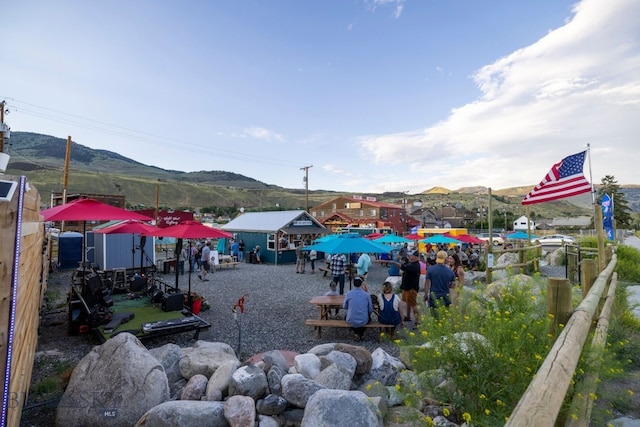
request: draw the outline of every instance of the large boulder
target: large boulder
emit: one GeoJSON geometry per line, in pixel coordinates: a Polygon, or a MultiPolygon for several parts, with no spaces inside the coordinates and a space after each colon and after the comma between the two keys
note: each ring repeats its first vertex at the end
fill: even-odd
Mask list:
{"type": "Polygon", "coordinates": [[[78,364],[72,374],[69,384],[58,405],[56,421],[57,426],[99,426],[107,424],[111,426],[132,426],[150,409],[169,399],[169,387],[167,378],[162,365],[140,342],[136,337],[128,333],[121,333],[99,346],[94,347],[78,364]]]}
{"type": "Polygon", "coordinates": [[[232,347],[225,343],[215,342],[211,342],[199,340],[190,348],[185,348],[183,351],[184,355],[179,362],[179,366],[181,374],[184,378],[189,379],[196,374],[200,374],[204,375],[208,378],[223,364],[229,361],[234,361],[239,362],[232,347]]]}
{"type": "MultiPolygon", "coordinates": [[[[224,402],[186,401],[168,401],[152,408],[143,415],[138,421],[135,427],[198,427],[210,425],[210,426],[227,427],[230,425],[225,418],[224,407],[224,402]]],[[[112,425],[104,423],[100,425],[112,425]]]]}
{"type": "MultiPolygon", "coordinates": [[[[376,426],[383,427],[382,415],[383,411],[374,403],[374,399],[359,391],[348,391],[324,389],[318,391],[311,396],[307,403],[300,427],[350,426],[368,426],[372,427],[376,426]]],[[[376,401],[380,403],[381,399],[376,401]]]]}

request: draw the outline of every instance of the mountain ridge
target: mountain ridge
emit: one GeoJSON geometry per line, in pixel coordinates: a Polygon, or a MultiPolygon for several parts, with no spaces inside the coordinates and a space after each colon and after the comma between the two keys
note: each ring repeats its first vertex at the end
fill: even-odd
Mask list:
{"type": "MultiPolygon", "coordinates": [[[[154,188],[161,184],[164,200],[170,200],[172,207],[207,206],[208,200],[214,205],[244,207],[250,209],[305,208],[306,189],[289,189],[262,182],[247,176],[227,171],[201,171],[187,172],[150,166],[105,149],[93,149],[72,141],[71,146],[68,190],[72,193],[111,194],[125,193],[130,203],[134,205],[154,205],[153,195],[158,191],[154,188]]],[[[12,157],[6,173],[27,175],[41,193],[62,191],[62,178],[66,153],[66,139],[30,132],[12,132],[7,151],[12,157]]],[[[501,189],[492,189],[492,195],[508,204],[518,203],[534,185],[527,187],[517,187],[501,189]]],[[[340,195],[350,196],[353,192],[321,190],[309,190],[309,205],[314,205],[340,195]]],[[[480,197],[488,193],[488,187],[470,186],[452,190],[435,187],[431,189],[441,189],[453,195],[464,195],[480,197]]],[[[389,202],[408,196],[399,191],[374,194],[367,194],[389,202]]],[[[441,197],[440,193],[428,194],[429,189],[410,197],[441,197]]],[[[640,185],[624,186],[638,191],[637,204],[640,210],[640,185]]],[[[569,209],[565,203],[561,209],[565,214],[569,209]]],[[[584,209],[584,202],[579,202],[578,210],[584,209]]]]}

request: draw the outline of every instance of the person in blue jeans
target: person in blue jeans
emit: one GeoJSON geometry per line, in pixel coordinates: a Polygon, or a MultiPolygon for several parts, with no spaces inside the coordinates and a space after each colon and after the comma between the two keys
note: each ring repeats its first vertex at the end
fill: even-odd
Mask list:
{"type": "Polygon", "coordinates": [[[402,325],[402,318],[399,309],[400,298],[397,297],[393,291],[393,286],[391,282],[385,281],[382,286],[382,293],[377,296],[380,309],[378,317],[379,322],[386,325],[390,325],[390,328],[385,328],[389,335],[393,337],[395,333],[395,330],[398,325],[402,325]]]}
{"type": "Polygon", "coordinates": [[[364,326],[370,322],[373,306],[370,294],[361,288],[364,281],[361,277],[356,277],[353,282],[354,288],[346,294],[343,308],[347,310],[346,320],[349,324],[356,335],[358,340],[361,340],[366,329],[364,326]]]}

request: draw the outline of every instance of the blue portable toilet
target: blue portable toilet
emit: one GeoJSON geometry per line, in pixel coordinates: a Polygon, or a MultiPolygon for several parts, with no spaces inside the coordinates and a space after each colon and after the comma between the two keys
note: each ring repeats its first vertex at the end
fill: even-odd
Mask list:
{"type": "Polygon", "coordinates": [[[59,269],[77,268],[82,260],[83,240],[82,233],[76,232],[62,232],[58,238],[58,265],[59,269]]]}

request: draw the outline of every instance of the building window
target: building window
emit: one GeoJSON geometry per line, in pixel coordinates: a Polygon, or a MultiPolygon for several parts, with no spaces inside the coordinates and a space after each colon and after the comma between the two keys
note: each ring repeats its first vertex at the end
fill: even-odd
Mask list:
{"type": "Polygon", "coordinates": [[[267,235],[267,249],[270,250],[275,250],[276,246],[276,237],[275,233],[271,233],[267,235]]]}
{"type": "Polygon", "coordinates": [[[369,215],[373,217],[376,217],[376,209],[372,209],[371,208],[370,213],[369,215]]]}
{"type": "Polygon", "coordinates": [[[332,203],[332,211],[335,211],[337,207],[336,203],[332,203]]]}
{"type": "Polygon", "coordinates": [[[323,211],[321,211],[320,214],[321,217],[324,217],[325,216],[325,212],[323,211]]]}
{"type": "Polygon", "coordinates": [[[364,215],[364,211],[363,209],[359,209],[358,214],[361,217],[365,216],[364,215]]]}
{"type": "Polygon", "coordinates": [[[380,208],[380,219],[383,220],[387,220],[388,213],[387,209],[380,208]]]}

